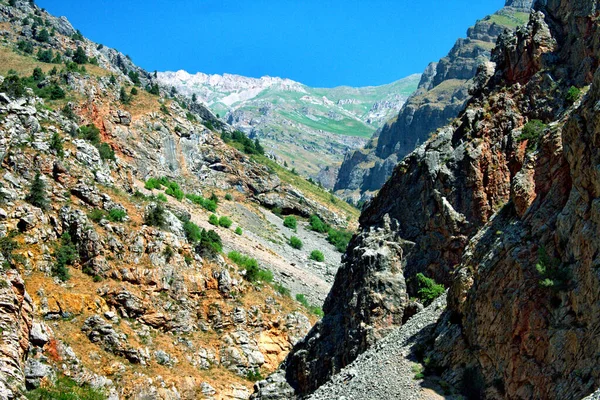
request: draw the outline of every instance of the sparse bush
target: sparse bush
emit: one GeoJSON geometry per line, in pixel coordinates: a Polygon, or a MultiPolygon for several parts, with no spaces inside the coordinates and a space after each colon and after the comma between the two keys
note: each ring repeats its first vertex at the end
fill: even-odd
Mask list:
{"type": "Polygon", "coordinates": [[[17,48],[27,54],[33,54],[34,47],[32,43],[27,41],[22,40],[17,43],[17,48]]]}
{"type": "Polygon", "coordinates": [[[81,126],[79,129],[79,137],[86,140],[95,145],[100,143],[100,132],[98,128],[93,124],[89,124],[85,126],[81,126]]]}
{"type": "Polygon", "coordinates": [[[80,65],[86,64],[88,62],[88,58],[86,54],[84,49],[80,46],[78,46],[72,57],[73,62],[80,65]]]}
{"type": "Polygon", "coordinates": [[[321,233],[326,233],[329,229],[328,225],[323,222],[317,215],[312,215],[309,219],[309,223],[311,230],[321,233]]]}
{"type": "Polygon", "coordinates": [[[163,205],[159,203],[149,208],[149,209],[145,217],[145,224],[151,226],[162,228],[166,227],[167,223],[166,218],[165,209],[163,205]]]}
{"type": "Polygon", "coordinates": [[[260,281],[261,282],[271,283],[273,280],[273,275],[271,271],[259,268],[257,260],[244,255],[236,251],[233,251],[228,254],[228,256],[232,261],[246,272],[245,279],[252,283],[260,281]]]}
{"type": "Polygon", "coordinates": [[[33,181],[30,187],[29,193],[26,197],[26,201],[35,206],[44,209],[48,207],[49,202],[46,195],[46,185],[41,177],[41,173],[37,172],[33,181]]]}
{"type": "Polygon", "coordinates": [[[114,208],[109,211],[108,215],[108,219],[113,222],[123,222],[127,216],[127,213],[123,210],[119,208],[114,208]]]}
{"type": "Polygon", "coordinates": [[[50,35],[47,29],[45,28],[44,28],[40,30],[35,32],[34,36],[37,41],[42,43],[46,43],[49,41],[50,37],[50,35]]]}
{"type": "Polygon", "coordinates": [[[84,37],[79,29],[75,31],[77,32],[72,35],[72,39],[78,41],[84,41],[84,37]]]}
{"type": "Polygon", "coordinates": [[[304,294],[297,294],[295,299],[299,302],[311,312],[316,315],[322,318],[324,314],[321,308],[317,306],[310,305],[308,301],[308,300],[304,294]]]}
{"type": "Polygon", "coordinates": [[[219,219],[219,226],[226,228],[230,228],[232,224],[232,220],[229,218],[225,216],[221,216],[219,219]]]}
{"type": "Polygon", "coordinates": [[[282,295],[282,296],[289,297],[291,296],[291,292],[290,289],[286,288],[286,287],[279,283],[278,283],[274,285],[274,287],[275,291],[282,295]]]}
{"type": "Polygon", "coordinates": [[[217,205],[214,201],[206,199],[201,196],[192,194],[187,194],[186,197],[195,204],[199,205],[208,211],[213,212],[217,211],[217,205]]]}
{"type": "Polygon", "coordinates": [[[72,109],[67,103],[61,110],[62,115],[69,119],[75,121],[77,120],[77,116],[72,109]]]}
{"type": "Polygon", "coordinates": [[[61,236],[60,243],[55,248],[55,263],[52,268],[52,275],[57,277],[62,281],[69,280],[70,276],[67,266],[73,265],[78,259],[78,254],[76,246],[73,242],[70,233],[66,232],[61,236]]]}
{"type": "Polygon", "coordinates": [[[106,143],[101,143],[97,145],[97,147],[100,156],[102,160],[109,160],[114,161],[116,160],[115,153],[111,146],[106,143]]]}
{"type": "Polygon", "coordinates": [[[212,255],[220,253],[222,250],[222,241],[219,235],[213,230],[208,230],[202,229],[200,241],[196,244],[196,252],[203,254],[208,254],[212,255]]]}
{"type": "Polygon", "coordinates": [[[120,90],[119,99],[119,100],[122,104],[127,105],[131,103],[131,96],[126,93],[125,87],[121,86],[120,90]]]}
{"type": "Polygon", "coordinates": [[[284,226],[290,229],[296,230],[297,228],[297,221],[295,217],[291,216],[288,216],[284,219],[283,224],[284,226]]]}
{"type": "Polygon", "coordinates": [[[576,102],[581,96],[581,90],[575,86],[571,86],[567,92],[565,99],[569,104],[572,104],[576,102]]]}
{"type": "Polygon", "coordinates": [[[161,189],[162,185],[161,185],[159,180],[155,178],[149,178],[145,183],[145,188],[149,190],[157,189],[161,189]]]}
{"type": "Polygon", "coordinates": [[[427,277],[421,273],[416,274],[418,291],[417,292],[418,297],[422,302],[426,306],[430,304],[438,297],[444,293],[445,289],[443,285],[437,283],[432,279],[427,277]]]}
{"type": "Polygon", "coordinates": [[[107,396],[99,389],[94,388],[88,384],[83,384],[81,385],[72,379],[61,375],[57,380],[50,385],[44,385],[26,393],[26,398],[30,400],[48,400],[52,399],[61,400],[106,400],[107,396]]]}
{"type": "Polygon", "coordinates": [[[94,222],[98,223],[99,222],[103,219],[105,218],[105,214],[102,210],[98,209],[94,209],[89,213],[88,214],[88,218],[94,222]]]}
{"type": "Polygon", "coordinates": [[[233,199],[232,195],[228,193],[225,196],[225,200],[230,201],[234,200],[233,199]]]}
{"type": "Polygon", "coordinates": [[[216,214],[211,214],[208,221],[211,225],[218,226],[219,224],[219,219],[216,214]]]}
{"type": "Polygon", "coordinates": [[[528,151],[534,150],[537,146],[539,139],[546,128],[546,125],[540,120],[535,119],[527,122],[522,129],[522,134],[518,137],[517,141],[528,141],[527,146],[528,151]]]}
{"type": "Polygon", "coordinates": [[[323,262],[324,260],[324,255],[321,251],[317,250],[313,250],[310,255],[310,259],[319,262],[323,262]]]}
{"type": "Polygon", "coordinates": [[[235,230],[235,232],[236,234],[241,236],[243,233],[243,232],[242,228],[238,226],[235,230]]]}
{"type": "Polygon", "coordinates": [[[540,247],[538,251],[538,261],[535,266],[537,271],[542,279],[539,282],[540,287],[549,288],[556,290],[563,290],[567,288],[571,279],[571,272],[568,267],[562,266],[560,260],[555,258],[550,257],[544,247],[540,247]]]}
{"type": "Polygon", "coordinates": [[[329,227],[327,240],[335,246],[336,250],[342,253],[345,252],[348,245],[352,237],[352,233],[348,231],[344,230],[340,230],[329,227]]]}
{"type": "Polygon", "coordinates": [[[49,144],[49,148],[55,152],[59,158],[63,158],[64,156],[63,140],[57,132],[54,132],[50,140],[49,144]]]}
{"type": "Polygon", "coordinates": [[[246,377],[249,381],[254,382],[260,381],[264,379],[259,369],[255,368],[256,369],[248,370],[246,377]]]}
{"type": "Polygon", "coordinates": [[[0,238],[0,254],[3,256],[4,260],[2,264],[3,268],[6,270],[14,267],[14,263],[15,255],[14,251],[18,249],[19,245],[15,238],[17,235],[17,231],[9,231],[6,235],[0,238]]]}
{"type": "Polygon", "coordinates": [[[26,95],[25,87],[20,78],[13,74],[9,74],[5,79],[0,86],[0,91],[13,98],[20,98],[26,95]]]}
{"type": "Polygon", "coordinates": [[[184,231],[187,239],[190,243],[194,244],[200,241],[202,237],[202,232],[200,228],[194,223],[190,221],[186,221],[184,224],[184,231]]]}
{"type": "Polygon", "coordinates": [[[302,242],[298,237],[294,236],[291,236],[289,240],[289,245],[294,248],[299,250],[300,249],[303,247],[303,243],[302,242]]]}
{"type": "Polygon", "coordinates": [[[39,49],[37,55],[37,60],[41,62],[48,63],[52,63],[54,55],[53,54],[52,50],[48,49],[44,50],[45,49],[39,49]]]}

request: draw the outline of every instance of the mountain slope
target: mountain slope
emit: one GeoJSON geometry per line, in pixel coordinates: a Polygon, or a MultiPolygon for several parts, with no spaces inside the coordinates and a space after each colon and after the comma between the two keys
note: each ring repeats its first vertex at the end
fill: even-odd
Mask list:
{"type": "Polygon", "coordinates": [[[354,226],[358,211],[259,154],[245,154],[247,144],[232,139],[233,129],[206,108],[159,85],[154,77],[117,51],[85,39],[65,18],[56,18],[29,1],[0,1],[0,165],[0,303],[0,399],[80,397],[87,398],[247,398],[254,379],[274,369],[291,347],[315,322],[339,264],[345,231],[354,226]],[[335,239],[309,229],[307,219],[314,214],[328,224],[335,239]],[[305,246],[298,250],[289,244],[291,235],[299,237],[305,246]],[[284,227],[284,216],[296,217],[296,228],[284,227]],[[320,250],[323,260],[310,259],[311,251],[320,250]]]}
{"type": "Polygon", "coordinates": [[[464,107],[469,98],[469,91],[473,84],[473,79],[479,66],[488,60],[497,37],[506,29],[512,30],[527,21],[527,11],[532,1],[518,4],[508,1],[506,6],[498,12],[479,21],[467,31],[467,38],[458,40],[447,56],[435,63],[431,63],[423,73],[418,89],[409,99],[398,114],[378,131],[364,148],[346,154],[335,184],[334,190],[342,197],[357,202],[366,200],[382,187],[391,174],[395,166],[400,160],[428,138],[430,134],[447,123],[450,119],[455,118],[464,107]]]}
{"type": "MultiPolygon", "coordinates": [[[[345,152],[363,145],[368,137],[386,121],[397,112],[408,97],[416,88],[420,75],[414,75],[387,85],[361,88],[343,87],[328,89],[312,88],[288,79],[265,77],[259,79],[227,74],[223,75],[190,74],[184,71],[158,73],[158,79],[163,85],[175,87],[178,92],[190,97],[194,95],[214,112],[224,117],[232,126],[260,139],[277,156],[303,174],[318,179],[318,173],[322,168],[340,163],[345,152]]],[[[329,183],[323,178],[323,184],[329,183]]]]}
{"type": "MultiPolygon", "coordinates": [[[[466,110],[409,155],[394,170],[392,175],[360,217],[360,232],[353,238],[324,307],[325,316],[287,357],[279,372],[256,385],[254,398],[311,398],[331,398],[367,392],[371,385],[378,398],[421,398],[431,396],[462,396],[479,399],[576,399],[589,395],[600,386],[598,327],[600,323],[599,225],[600,176],[597,169],[599,128],[600,68],[598,1],[590,0],[575,2],[551,0],[538,3],[526,26],[500,35],[490,63],[478,73],[466,110]],[[444,292],[420,273],[448,286],[446,311],[436,316],[410,298],[426,304],[444,292]],[[391,370],[397,365],[400,376],[382,375],[381,370],[391,370]],[[407,375],[419,384],[406,383],[407,375]],[[400,341],[379,340],[387,336],[400,341]],[[409,361],[416,367],[408,372],[409,361]]],[[[440,311],[445,299],[441,296],[432,306],[440,311]]]]}

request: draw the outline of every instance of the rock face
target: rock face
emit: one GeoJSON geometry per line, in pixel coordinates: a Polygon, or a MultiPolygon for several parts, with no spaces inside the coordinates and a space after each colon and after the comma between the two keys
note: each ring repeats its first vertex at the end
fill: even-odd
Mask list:
{"type": "MultiPolygon", "coordinates": [[[[496,39],[505,30],[526,22],[526,16],[521,9],[511,7],[504,8],[493,15],[480,20],[468,30],[466,39],[459,39],[446,57],[428,66],[422,76],[417,90],[409,99],[396,117],[383,126],[363,149],[347,153],[340,169],[334,189],[340,195],[355,202],[367,200],[375,192],[380,189],[390,176],[397,163],[420,144],[426,141],[429,135],[458,115],[470,98],[469,91],[474,85],[474,78],[480,65],[488,61],[496,39]]],[[[520,7],[525,7],[527,2],[518,2],[520,7]]]]}
{"type": "MultiPolygon", "coordinates": [[[[394,222],[385,217],[381,226],[376,227],[355,237],[350,246],[352,250],[346,253],[341,269],[344,273],[338,273],[336,279],[323,307],[326,316],[318,322],[303,340],[298,343],[282,365],[287,382],[299,393],[312,392],[354,359],[367,348],[386,335],[393,327],[401,325],[408,300],[403,272],[403,255],[410,243],[404,242],[393,233],[397,230],[394,222]],[[353,276],[353,280],[346,280],[347,275],[353,276]],[[363,310],[372,310],[372,313],[364,313],[363,310]]],[[[266,387],[266,391],[278,392],[272,386],[279,386],[282,378],[273,378],[266,387]]]]}
{"type": "Polygon", "coordinates": [[[26,291],[24,282],[20,274],[14,271],[0,273],[0,304],[2,304],[2,317],[0,321],[0,332],[2,332],[2,341],[0,345],[0,389],[0,397],[7,399],[16,399],[21,397],[20,392],[25,388],[25,357],[29,348],[29,335],[32,327],[33,315],[33,301],[26,291]]]}
{"type": "MultiPolygon", "coordinates": [[[[341,268],[335,282],[344,282],[347,292],[327,298],[341,301],[329,303],[323,322],[336,317],[339,324],[335,332],[326,331],[320,324],[292,351],[277,374],[256,386],[256,399],[264,389],[271,394],[295,389],[295,396],[305,398],[319,386],[298,378],[313,372],[315,363],[335,370],[353,361],[349,353],[360,349],[351,333],[345,338],[341,332],[357,332],[356,325],[381,315],[381,307],[352,307],[351,295],[371,287],[371,298],[388,295],[388,287],[400,279],[408,282],[406,291],[411,296],[416,294],[409,281],[416,273],[423,272],[448,286],[447,308],[429,328],[421,351],[432,379],[442,379],[447,391],[473,398],[549,399],[582,398],[600,387],[597,327],[600,323],[600,276],[597,271],[600,248],[599,214],[596,209],[600,195],[600,176],[595,165],[600,156],[596,144],[600,137],[598,113],[600,101],[600,49],[597,44],[600,28],[596,20],[597,1],[567,2],[555,0],[539,3],[526,26],[500,36],[491,58],[497,66],[478,70],[469,104],[456,121],[443,128],[401,162],[376,197],[368,205],[360,218],[361,231],[348,250],[346,261],[375,233],[374,228],[389,219],[396,222],[390,232],[396,243],[402,243],[402,278],[382,276],[385,280],[374,287],[363,281],[362,265],[354,259],[355,269],[341,268]],[[331,335],[347,341],[330,346],[331,335]],[[339,361],[333,369],[322,357],[339,361]]],[[[375,350],[369,350],[368,356],[357,359],[316,393],[314,399],[361,393],[370,385],[395,395],[381,398],[422,398],[408,387],[401,397],[388,375],[361,382],[360,373],[368,369],[375,350]]],[[[399,326],[392,316],[385,320],[390,328],[399,326]]],[[[400,374],[394,383],[402,386],[405,376],[400,374]]],[[[386,326],[380,323],[375,330],[386,334],[386,326]]],[[[362,350],[372,346],[366,334],[362,350]]],[[[407,312],[406,304],[396,303],[407,312]]],[[[407,297],[400,294],[396,302],[407,297]]],[[[392,336],[403,330],[396,328],[392,336]]]]}

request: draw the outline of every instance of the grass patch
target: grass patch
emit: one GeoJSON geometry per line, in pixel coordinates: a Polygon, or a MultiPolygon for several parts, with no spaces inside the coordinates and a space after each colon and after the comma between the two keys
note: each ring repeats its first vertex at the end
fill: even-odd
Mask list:
{"type": "Polygon", "coordinates": [[[304,294],[297,294],[296,296],[296,300],[300,303],[312,313],[316,315],[321,318],[325,315],[320,307],[309,304],[308,300],[304,294]]]}
{"type": "Polygon", "coordinates": [[[25,393],[27,399],[32,400],[104,400],[108,397],[101,391],[93,388],[87,384],[80,385],[72,379],[65,376],[60,376],[52,386],[42,387],[36,389],[25,393]]]}
{"type": "Polygon", "coordinates": [[[260,282],[271,283],[273,280],[273,275],[271,271],[260,268],[256,259],[247,256],[240,253],[236,251],[232,251],[227,255],[235,264],[246,272],[245,279],[252,283],[260,282]]]}

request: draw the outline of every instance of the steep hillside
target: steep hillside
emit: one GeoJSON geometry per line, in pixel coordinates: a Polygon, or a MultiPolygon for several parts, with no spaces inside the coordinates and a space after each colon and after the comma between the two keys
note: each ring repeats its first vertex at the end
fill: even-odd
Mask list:
{"type": "Polygon", "coordinates": [[[413,94],[395,117],[378,130],[364,148],[346,154],[334,187],[337,194],[356,203],[367,200],[382,187],[391,174],[397,163],[420,144],[426,141],[431,134],[457,116],[464,107],[470,97],[469,93],[479,66],[489,60],[491,51],[498,36],[506,29],[513,30],[527,21],[527,12],[531,5],[531,1],[514,4],[508,0],[506,6],[498,12],[479,21],[467,31],[467,38],[458,40],[447,56],[435,63],[431,63],[423,73],[417,91],[413,94]]]}
{"type": "Polygon", "coordinates": [[[214,112],[222,116],[229,124],[253,137],[257,137],[280,159],[304,175],[321,181],[326,186],[331,184],[331,179],[324,179],[318,175],[320,170],[327,167],[336,169],[347,151],[363,146],[372,133],[398,112],[408,97],[417,87],[420,75],[414,75],[387,85],[361,88],[343,87],[328,89],[312,88],[288,79],[265,77],[258,79],[227,74],[223,75],[190,74],[184,71],[158,73],[158,79],[163,85],[176,88],[178,92],[190,98],[194,95],[214,112]]]}
{"type": "Polygon", "coordinates": [[[479,70],[465,111],[408,156],[395,169],[391,177],[360,216],[360,233],[353,238],[324,307],[325,316],[288,356],[277,373],[256,385],[254,398],[347,398],[408,399],[464,396],[475,399],[579,399],[599,388],[600,275],[598,271],[600,177],[597,172],[599,127],[600,71],[598,1],[539,1],[526,26],[500,35],[490,63],[479,70]],[[442,288],[429,278],[449,288],[446,297],[442,288]]]}
{"type": "Polygon", "coordinates": [[[87,40],[64,18],[57,18],[27,1],[0,1],[0,261],[0,399],[47,399],[75,393],[80,398],[247,399],[252,382],[274,369],[321,314],[320,305],[328,292],[350,230],[356,225],[357,210],[260,154],[260,143],[241,136],[206,108],[159,85],[155,77],[117,51],[87,40]],[[289,239],[299,237],[303,246],[289,239]]]}

